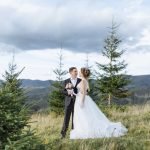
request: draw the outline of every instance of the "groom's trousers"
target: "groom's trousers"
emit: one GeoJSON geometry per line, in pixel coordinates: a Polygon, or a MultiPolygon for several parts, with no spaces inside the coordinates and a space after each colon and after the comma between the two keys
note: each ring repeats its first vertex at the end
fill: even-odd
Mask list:
{"type": "Polygon", "coordinates": [[[74,127],[73,120],[74,110],[74,106],[75,100],[73,99],[71,99],[70,104],[67,106],[65,106],[65,112],[63,126],[61,132],[61,134],[65,135],[69,125],[69,122],[72,114],[72,130],[74,127]]]}

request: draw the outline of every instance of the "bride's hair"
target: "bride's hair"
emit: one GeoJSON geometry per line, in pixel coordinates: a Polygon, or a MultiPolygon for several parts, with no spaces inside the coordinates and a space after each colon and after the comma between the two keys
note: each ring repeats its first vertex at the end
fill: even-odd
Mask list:
{"type": "Polygon", "coordinates": [[[82,67],[81,70],[82,75],[86,78],[88,78],[90,75],[90,70],[88,68],[82,67]]]}

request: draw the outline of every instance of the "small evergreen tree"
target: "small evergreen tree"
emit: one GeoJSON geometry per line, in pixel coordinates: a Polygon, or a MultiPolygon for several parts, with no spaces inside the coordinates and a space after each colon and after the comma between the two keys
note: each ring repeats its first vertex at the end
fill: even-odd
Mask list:
{"type": "Polygon", "coordinates": [[[16,64],[14,64],[14,57],[13,60],[11,64],[9,64],[9,70],[5,72],[4,76],[3,74],[4,79],[0,91],[0,137],[1,145],[5,146],[4,145],[7,141],[7,139],[14,140],[16,140],[21,133],[22,129],[27,125],[29,117],[28,116],[28,112],[26,108],[24,107],[24,103],[25,99],[23,90],[21,87],[21,83],[19,79],[18,78],[24,68],[21,71],[17,72],[16,71],[16,64]]]}
{"type": "Polygon", "coordinates": [[[51,88],[51,92],[49,96],[49,101],[50,111],[54,112],[58,115],[59,115],[63,112],[64,108],[64,94],[62,92],[63,87],[62,86],[63,79],[64,77],[67,73],[67,71],[63,70],[63,57],[62,50],[61,50],[58,55],[59,59],[59,63],[58,68],[56,68],[53,72],[55,73],[56,77],[56,81],[53,82],[55,83],[53,83],[51,88]]]}
{"type": "Polygon", "coordinates": [[[115,98],[123,98],[128,96],[129,94],[128,90],[125,88],[128,84],[129,83],[129,79],[127,75],[125,74],[124,69],[125,69],[127,65],[124,60],[122,61],[119,60],[122,55],[123,55],[124,51],[119,48],[121,41],[117,34],[118,25],[117,27],[116,23],[112,22],[112,26],[110,29],[110,33],[108,37],[104,40],[105,43],[104,48],[102,51],[103,56],[107,58],[109,62],[107,63],[109,64],[104,64],[96,63],[98,68],[97,75],[97,83],[96,87],[98,90],[102,99],[107,99],[108,101],[109,106],[110,104],[112,99],[115,98]]]}

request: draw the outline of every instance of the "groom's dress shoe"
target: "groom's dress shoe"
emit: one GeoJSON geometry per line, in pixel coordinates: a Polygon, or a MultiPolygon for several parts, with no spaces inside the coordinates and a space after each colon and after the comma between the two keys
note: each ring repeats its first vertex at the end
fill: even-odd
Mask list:
{"type": "Polygon", "coordinates": [[[61,136],[61,139],[64,139],[65,137],[65,135],[63,133],[61,136]]]}
{"type": "Polygon", "coordinates": [[[66,135],[64,131],[61,131],[61,139],[65,138],[66,135]]]}

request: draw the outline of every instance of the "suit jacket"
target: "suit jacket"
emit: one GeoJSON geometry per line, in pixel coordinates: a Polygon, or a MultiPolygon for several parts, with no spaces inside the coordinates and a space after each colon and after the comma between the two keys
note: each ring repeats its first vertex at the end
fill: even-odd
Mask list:
{"type": "MultiPolygon", "coordinates": [[[[63,82],[63,87],[64,87],[63,91],[62,91],[65,96],[65,107],[69,105],[72,100],[75,100],[76,96],[74,94],[73,96],[69,95],[68,94],[67,90],[65,88],[68,83],[71,83],[71,79],[69,78],[67,79],[63,82]]],[[[77,86],[80,82],[82,80],[79,78],[77,78],[77,81],[75,87],[73,87],[74,92],[76,95],[78,91],[77,86]]]]}

